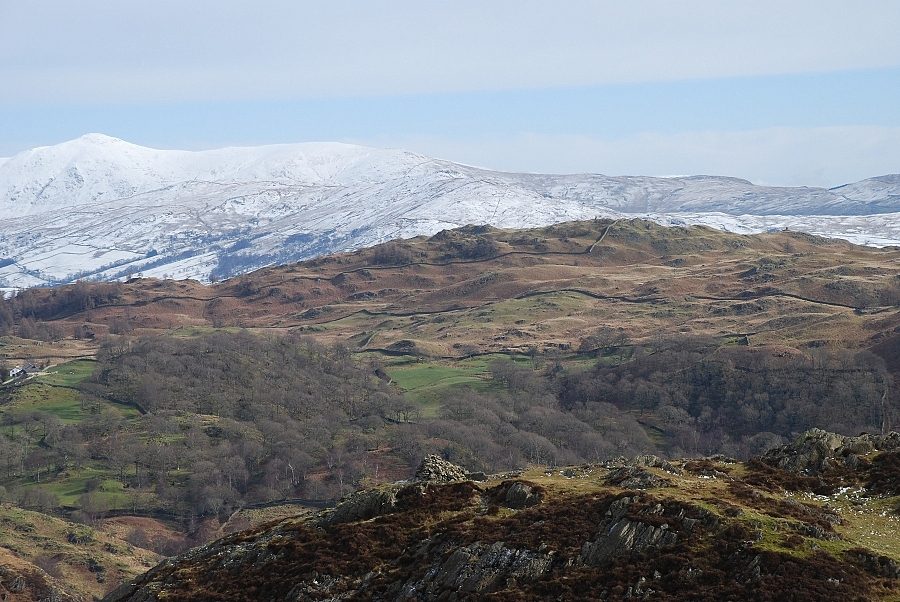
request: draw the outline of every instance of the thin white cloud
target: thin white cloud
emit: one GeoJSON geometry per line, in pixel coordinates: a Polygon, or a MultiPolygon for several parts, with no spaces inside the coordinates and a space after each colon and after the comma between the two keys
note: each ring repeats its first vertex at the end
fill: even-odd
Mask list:
{"type": "Polygon", "coordinates": [[[429,155],[499,170],[567,173],[590,172],[611,175],[651,175],[696,174],[727,175],[744,178],[759,184],[799,186],[834,186],[874,176],[900,172],[900,128],[858,126],[854,127],[772,128],[744,131],[685,132],[672,134],[646,133],[614,139],[605,139],[587,136],[520,134],[514,136],[459,140],[435,138],[406,138],[370,140],[370,144],[406,148],[429,155]]]}
{"type": "Polygon", "coordinates": [[[893,0],[756,0],[752,1],[670,0],[617,1],[459,0],[449,2],[412,0],[318,1],[157,0],[0,2],[0,102],[41,101],[156,101],[294,98],[549,87],[890,67],[900,65],[900,3],[893,0]]]}

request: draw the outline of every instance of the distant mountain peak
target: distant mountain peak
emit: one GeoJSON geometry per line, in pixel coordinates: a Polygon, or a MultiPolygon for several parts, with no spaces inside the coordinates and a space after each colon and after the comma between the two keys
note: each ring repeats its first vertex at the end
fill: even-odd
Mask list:
{"type": "Polygon", "coordinates": [[[119,138],[111,136],[106,134],[93,132],[84,134],[75,140],[80,141],[99,144],[120,143],[125,142],[125,141],[119,138]]]}
{"type": "Polygon", "coordinates": [[[892,244],[900,241],[900,220],[877,217],[900,211],[900,181],[894,175],[875,178],[835,189],[757,186],[739,178],[702,175],[668,178],[590,174],[565,175],[497,172],[394,149],[382,149],[338,142],[312,142],[193,151],[152,149],[101,133],[90,133],[64,143],[27,150],[0,162],[0,264],[0,287],[64,282],[76,277],[120,278],[134,272],[206,279],[213,270],[228,275],[265,265],[308,258],[324,253],[358,248],[393,238],[429,234],[468,223],[514,228],[541,226],[564,221],[637,214],[666,223],[701,223],[741,233],[786,227],[820,234],[844,236],[868,244],[892,244]]]}

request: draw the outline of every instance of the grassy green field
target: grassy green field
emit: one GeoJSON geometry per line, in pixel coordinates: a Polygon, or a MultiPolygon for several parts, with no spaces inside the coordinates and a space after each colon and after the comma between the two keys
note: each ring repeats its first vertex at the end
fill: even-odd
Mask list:
{"type": "MultiPolygon", "coordinates": [[[[104,400],[87,397],[76,387],[91,375],[96,365],[94,361],[85,359],[60,364],[12,391],[9,402],[0,408],[0,414],[9,414],[11,419],[3,428],[13,432],[18,428],[15,416],[19,413],[35,411],[52,415],[65,424],[78,424],[98,411],[115,413],[126,419],[139,416],[139,412],[134,408],[104,400]]],[[[112,472],[99,466],[86,465],[80,468],[71,468],[39,483],[31,479],[20,479],[7,483],[8,488],[24,489],[40,488],[54,494],[62,506],[78,506],[80,497],[91,489],[100,503],[109,508],[122,508],[128,506],[128,498],[123,491],[121,482],[113,478],[112,472]]]]}
{"type": "Polygon", "coordinates": [[[14,393],[11,403],[6,407],[10,411],[38,411],[53,415],[64,423],[69,424],[79,423],[87,417],[89,413],[83,403],[81,395],[73,389],[56,387],[37,382],[26,385],[14,393]]]}
{"type": "Polygon", "coordinates": [[[524,356],[513,356],[501,354],[492,354],[460,360],[426,360],[418,361],[413,358],[382,356],[385,366],[385,370],[397,387],[402,390],[408,399],[420,404],[423,417],[434,417],[437,413],[440,399],[450,391],[457,389],[469,388],[477,390],[488,390],[495,386],[490,380],[490,363],[499,359],[511,359],[516,362],[529,363],[530,359],[524,356]]]}
{"type": "Polygon", "coordinates": [[[129,500],[121,482],[116,479],[113,471],[98,465],[87,465],[80,468],[71,467],[61,473],[53,475],[49,478],[43,478],[39,481],[35,480],[30,477],[21,477],[4,482],[8,489],[14,488],[21,491],[38,488],[55,495],[60,506],[81,507],[81,496],[90,491],[94,494],[96,501],[108,509],[125,508],[129,506],[129,500]]]}
{"type": "Polygon", "coordinates": [[[53,415],[66,424],[73,424],[81,422],[98,409],[115,412],[125,418],[132,418],[139,415],[138,411],[132,407],[101,400],[87,399],[76,387],[91,375],[96,365],[94,360],[76,360],[53,367],[45,374],[37,376],[26,384],[14,390],[9,404],[0,411],[38,411],[53,415]]]}
{"type": "Polygon", "coordinates": [[[96,468],[88,467],[80,470],[70,470],[64,475],[46,484],[45,489],[57,495],[60,504],[64,506],[80,506],[80,496],[87,492],[90,481],[96,481],[99,485],[92,491],[107,508],[118,508],[127,507],[128,502],[121,482],[112,478],[109,471],[96,468]]]}
{"type": "Polygon", "coordinates": [[[73,387],[79,384],[88,378],[92,373],[96,367],[96,361],[92,359],[83,359],[69,362],[59,365],[47,370],[47,374],[38,377],[40,382],[51,385],[73,387]]]}

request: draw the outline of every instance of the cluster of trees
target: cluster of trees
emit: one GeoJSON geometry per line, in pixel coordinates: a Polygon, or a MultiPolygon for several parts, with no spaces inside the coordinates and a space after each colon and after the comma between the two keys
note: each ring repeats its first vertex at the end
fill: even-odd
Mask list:
{"type": "Polygon", "coordinates": [[[29,318],[23,318],[20,322],[16,334],[20,337],[28,339],[52,342],[58,341],[64,338],[66,334],[65,330],[58,324],[52,322],[36,321],[29,318]]]}
{"type": "Polygon", "coordinates": [[[86,388],[113,399],[137,402],[147,413],[187,412],[243,421],[292,419],[301,420],[336,413],[352,421],[367,415],[394,416],[398,406],[408,404],[398,393],[354,361],[345,347],[326,347],[310,339],[291,334],[283,337],[265,337],[239,332],[235,333],[217,333],[195,338],[152,337],[134,340],[114,339],[102,344],[98,353],[99,369],[86,388]]]}
{"type": "Polygon", "coordinates": [[[465,466],[490,472],[525,466],[529,464],[560,465],[599,461],[613,457],[633,455],[657,448],[634,416],[606,402],[572,411],[561,406],[556,392],[558,381],[566,372],[559,364],[551,363],[537,371],[530,365],[506,360],[496,360],[490,366],[493,388],[488,391],[461,391],[446,395],[441,402],[438,418],[405,425],[401,450],[411,462],[427,452],[440,454],[465,466]]]}
{"type": "MultiPolygon", "coordinates": [[[[227,513],[240,504],[292,497],[336,498],[356,488],[365,476],[376,477],[379,469],[370,452],[391,437],[385,432],[418,416],[417,407],[375,375],[373,367],[356,363],[345,348],[323,346],[291,335],[279,338],[258,337],[247,333],[220,333],[194,339],[150,338],[131,340],[114,336],[100,347],[97,373],[81,387],[86,410],[94,413],[78,424],[66,425],[50,413],[6,411],[0,417],[0,477],[21,504],[46,509],[58,503],[42,486],[51,476],[91,466],[121,481],[134,508],[162,508],[186,518],[227,513]],[[116,403],[133,405],[142,413],[138,419],[123,420],[120,413],[102,410],[116,403]]],[[[78,505],[96,512],[101,497],[87,492],[78,505]]]]}
{"type": "Polygon", "coordinates": [[[394,266],[405,265],[414,262],[416,257],[408,245],[397,241],[391,241],[375,246],[372,250],[371,262],[377,265],[388,266],[394,266]]]}
{"type": "Polygon", "coordinates": [[[568,375],[559,381],[559,400],[562,406],[573,411],[599,403],[612,403],[619,409],[654,418],[669,433],[669,454],[724,453],[745,457],[759,452],[813,426],[850,434],[865,431],[877,431],[890,422],[897,400],[890,387],[891,377],[881,359],[868,351],[813,350],[808,353],[762,351],[740,346],[717,348],[712,341],[686,338],[667,342],[653,350],[639,350],[629,362],[612,366],[599,364],[589,371],[568,375]]]}
{"type": "Polygon", "coordinates": [[[99,306],[114,304],[121,299],[122,285],[118,283],[95,283],[79,282],[71,285],[52,288],[32,288],[21,291],[14,297],[0,303],[0,329],[5,325],[11,329],[14,323],[24,319],[36,321],[49,320],[99,306]]]}
{"type": "MultiPolygon", "coordinates": [[[[96,410],[90,418],[72,426],[41,412],[4,413],[0,427],[0,473],[10,490],[10,483],[40,483],[62,471],[100,465],[124,484],[134,508],[161,507],[185,517],[223,515],[245,503],[297,497],[323,499],[339,497],[368,481],[408,475],[426,453],[438,453],[473,470],[497,471],[535,464],[559,465],[651,452],[677,456],[720,452],[741,456],[757,453],[815,425],[849,433],[880,429],[896,401],[888,387],[889,375],[877,357],[866,353],[832,352],[774,354],[740,346],[720,348],[711,341],[686,338],[622,351],[626,340],[620,331],[608,330],[586,337],[583,351],[600,357],[591,369],[575,369],[549,358],[535,357],[532,362],[493,361],[487,388],[451,390],[439,401],[438,415],[426,418],[387,381],[383,368],[373,361],[359,362],[342,346],[326,346],[298,336],[266,337],[246,333],[217,333],[194,338],[110,338],[100,349],[96,373],[81,386],[86,408],[96,410]],[[128,420],[101,409],[113,402],[137,406],[142,417],[128,420]]],[[[10,493],[32,507],[52,506],[55,501],[33,486],[10,493]]],[[[99,497],[87,491],[81,505],[93,512],[102,510],[99,497]]]]}
{"type": "Polygon", "coordinates": [[[470,260],[485,259],[497,255],[499,251],[499,246],[496,240],[489,236],[484,236],[490,232],[490,226],[473,226],[469,225],[455,230],[445,230],[438,233],[431,238],[429,242],[436,243],[437,248],[442,252],[440,256],[442,260],[450,260],[457,259],[470,260]]]}

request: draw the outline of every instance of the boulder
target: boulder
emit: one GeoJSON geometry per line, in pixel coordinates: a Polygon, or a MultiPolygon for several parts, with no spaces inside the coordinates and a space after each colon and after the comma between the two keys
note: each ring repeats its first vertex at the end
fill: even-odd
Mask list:
{"type": "Polygon", "coordinates": [[[644,455],[639,455],[631,459],[628,463],[630,466],[650,468],[657,468],[665,471],[671,474],[680,475],[683,471],[666,460],[651,454],[646,454],[644,455]]]}
{"type": "Polygon", "coordinates": [[[322,513],[318,520],[319,524],[335,524],[366,520],[394,511],[397,505],[396,488],[382,488],[356,492],[342,499],[332,510],[322,513]]]}
{"type": "Polygon", "coordinates": [[[536,505],[540,503],[542,499],[541,493],[531,486],[521,482],[514,482],[507,490],[504,500],[504,505],[509,508],[514,509],[520,509],[536,505]]]}
{"type": "Polygon", "coordinates": [[[611,474],[606,477],[605,482],[610,485],[619,486],[623,488],[640,490],[654,488],[671,486],[672,482],[667,479],[658,476],[643,468],[635,466],[626,466],[613,471],[611,474]]]}

